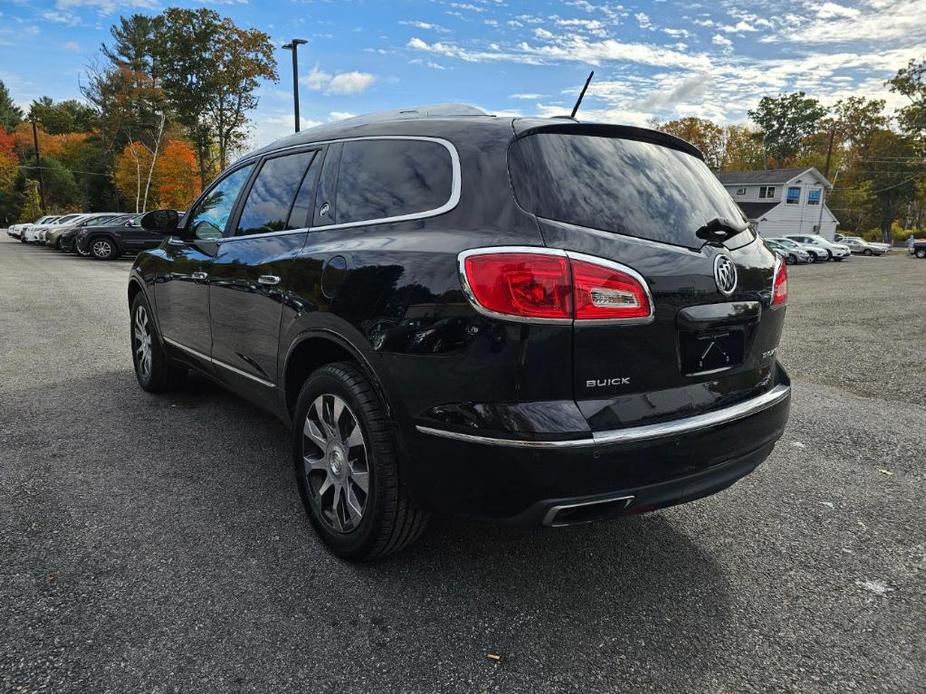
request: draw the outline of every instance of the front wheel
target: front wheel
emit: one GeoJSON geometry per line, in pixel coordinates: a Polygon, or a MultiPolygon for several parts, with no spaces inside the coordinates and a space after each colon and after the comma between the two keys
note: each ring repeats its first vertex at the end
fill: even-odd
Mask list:
{"type": "Polygon", "coordinates": [[[181,381],[187,370],[170,361],[164,351],[148,303],[139,291],[132,303],[130,328],[133,363],[137,380],[143,390],[154,393],[166,392],[175,389],[181,381]]]}
{"type": "Polygon", "coordinates": [[[118,255],[118,251],[113,240],[106,238],[98,238],[92,240],[90,244],[90,253],[95,259],[102,260],[110,260],[114,258],[118,255]]]}
{"type": "Polygon", "coordinates": [[[399,477],[395,438],[379,396],[364,375],[349,363],[334,363],[322,367],[311,374],[300,392],[293,419],[293,456],[298,488],[306,511],[314,528],[333,553],[348,560],[369,561],[400,550],[418,538],[427,524],[428,515],[414,505],[399,477]]]}
{"type": "Polygon", "coordinates": [[[921,259],[926,258],[926,249],[918,249],[914,252],[916,257],[921,259]]]}
{"type": "Polygon", "coordinates": [[[873,251],[870,249],[865,249],[863,252],[863,254],[867,256],[871,256],[873,255],[873,251]]]}
{"type": "Polygon", "coordinates": [[[808,254],[808,263],[811,264],[815,263],[817,261],[817,257],[815,253],[811,252],[809,253],[808,254]]]}

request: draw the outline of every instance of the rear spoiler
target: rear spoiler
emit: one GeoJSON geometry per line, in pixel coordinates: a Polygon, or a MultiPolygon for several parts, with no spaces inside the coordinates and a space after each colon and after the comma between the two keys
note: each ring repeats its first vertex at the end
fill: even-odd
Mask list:
{"type": "Polygon", "coordinates": [[[591,123],[582,123],[570,120],[559,122],[546,119],[521,119],[513,119],[512,126],[517,140],[531,135],[546,133],[620,138],[650,143],[678,150],[703,160],[703,156],[699,149],[685,140],[661,131],[631,126],[591,123]]]}

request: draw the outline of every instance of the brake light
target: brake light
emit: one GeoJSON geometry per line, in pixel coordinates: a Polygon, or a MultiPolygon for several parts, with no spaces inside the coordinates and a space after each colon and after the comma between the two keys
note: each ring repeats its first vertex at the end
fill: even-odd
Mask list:
{"type": "Polygon", "coordinates": [[[474,299],[482,307],[494,313],[526,318],[570,320],[573,312],[570,268],[568,259],[563,256],[513,252],[472,255],[464,259],[465,276],[474,299]]]}
{"type": "Polygon", "coordinates": [[[787,265],[779,260],[776,269],[773,282],[773,286],[772,305],[782,305],[787,302],[788,294],[788,274],[787,265]]]}
{"type": "Polygon", "coordinates": [[[564,321],[579,320],[615,320],[646,319],[652,315],[653,307],[642,277],[631,270],[606,261],[597,262],[590,256],[562,252],[510,251],[500,248],[466,252],[462,256],[463,283],[471,300],[477,308],[489,313],[523,319],[564,321]]]}

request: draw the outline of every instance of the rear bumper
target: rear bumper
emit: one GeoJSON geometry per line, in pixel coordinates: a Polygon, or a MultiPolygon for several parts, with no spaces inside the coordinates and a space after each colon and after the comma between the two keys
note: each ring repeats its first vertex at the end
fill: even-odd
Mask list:
{"type": "Polygon", "coordinates": [[[717,492],[749,473],[769,455],[786,424],[790,405],[790,385],[781,369],[778,383],[765,393],[725,408],[673,421],[593,433],[583,437],[555,441],[490,438],[419,426],[408,440],[406,479],[420,503],[431,510],[488,518],[525,525],[560,525],[619,515],[639,513],[696,499],[717,492]]]}

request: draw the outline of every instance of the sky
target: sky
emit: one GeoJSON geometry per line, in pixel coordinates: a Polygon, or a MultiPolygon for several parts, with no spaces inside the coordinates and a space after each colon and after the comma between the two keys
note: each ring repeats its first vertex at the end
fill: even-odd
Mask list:
{"type": "MultiPolygon", "coordinates": [[[[883,83],[911,59],[926,58],[926,0],[739,0],[623,2],[528,0],[178,0],[0,0],[0,78],[23,108],[36,97],[77,98],[88,65],[97,59],[100,44],[109,40],[109,28],[121,14],[155,13],[167,6],[210,7],[241,25],[266,31],[278,47],[295,36],[309,41],[299,52],[302,127],[374,111],[445,102],[459,102],[478,106],[492,113],[548,116],[568,113],[590,69],[596,73],[579,115],[580,119],[644,125],[652,118],[703,117],[726,123],[747,121],[746,113],[763,96],[800,89],[828,104],[852,94],[886,99],[890,108],[904,104],[902,98],[889,92],[883,83]]],[[[278,50],[280,81],[261,85],[249,145],[261,146],[293,131],[291,54],[278,50]]]]}

